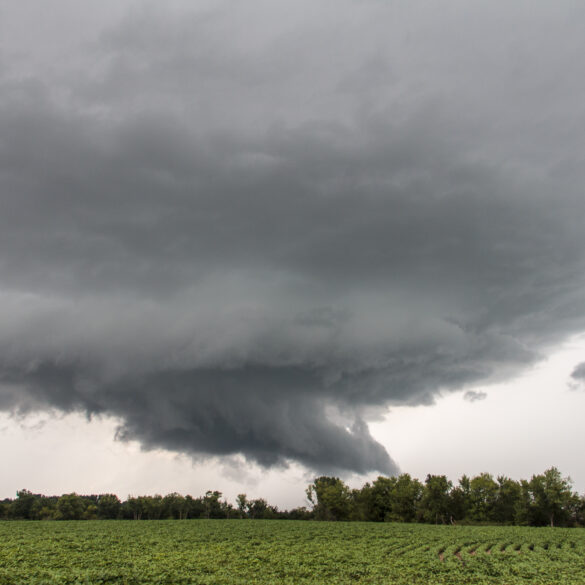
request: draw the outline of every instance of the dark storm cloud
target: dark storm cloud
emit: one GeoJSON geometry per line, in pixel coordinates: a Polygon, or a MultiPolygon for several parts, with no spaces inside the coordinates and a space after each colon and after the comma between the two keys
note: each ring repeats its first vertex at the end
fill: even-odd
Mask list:
{"type": "Polygon", "coordinates": [[[25,412],[48,408],[118,416],[120,438],[195,454],[242,454],[266,466],[296,460],[316,469],[393,472],[397,468],[381,445],[370,436],[366,421],[393,404],[432,403],[435,393],[506,378],[537,360],[550,346],[585,327],[585,247],[583,45],[578,9],[573,4],[492,6],[452,2],[416,12],[408,3],[228,3],[128,10],[125,16],[66,43],[50,31],[18,59],[6,47],[0,60],[0,303],[1,409],[25,412]]]}

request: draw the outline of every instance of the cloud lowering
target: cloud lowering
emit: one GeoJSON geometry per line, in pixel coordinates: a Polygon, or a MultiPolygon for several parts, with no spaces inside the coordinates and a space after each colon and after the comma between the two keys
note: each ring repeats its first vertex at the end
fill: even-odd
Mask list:
{"type": "MultiPolygon", "coordinates": [[[[367,425],[393,405],[431,404],[436,394],[505,379],[540,359],[556,343],[585,329],[585,141],[583,8],[572,2],[448,3],[415,7],[410,2],[253,2],[230,2],[128,6],[120,14],[104,4],[101,25],[59,30],[59,23],[75,6],[63,1],[38,37],[27,43],[7,34],[0,58],[0,410],[23,413],[47,410],[116,416],[121,422],[117,437],[194,455],[242,455],[267,467],[297,461],[317,471],[396,472],[391,456],[370,434],[367,425]]],[[[15,14],[24,31],[31,15],[15,14]]],[[[470,391],[470,401],[485,397],[470,391]]]]}

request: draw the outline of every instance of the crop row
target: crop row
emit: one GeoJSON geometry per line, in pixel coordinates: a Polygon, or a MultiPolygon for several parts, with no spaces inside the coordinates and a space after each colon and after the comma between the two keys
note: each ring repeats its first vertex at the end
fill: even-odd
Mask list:
{"type": "Polygon", "coordinates": [[[119,521],[84,522],[0,522],[0,585],[111,584],[136,585],[165,584],[222,584],[226,585],[279,583],[290,584],[342,583],[427,584],[502,584],[534,583],[538,585],[564,583],[569,585],[585,583],[585,532],[575,529],[439,526],[398,524],[346,523],[279,521],[225,521],[201,520],[188,522],[158,521],[127,522],[119,521]]]}

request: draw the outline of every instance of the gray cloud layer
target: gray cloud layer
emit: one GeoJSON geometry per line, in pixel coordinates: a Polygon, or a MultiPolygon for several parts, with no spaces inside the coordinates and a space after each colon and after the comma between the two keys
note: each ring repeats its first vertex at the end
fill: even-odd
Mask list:
{"type": "Polygon", "coordinates": [[[346,2],[328,3],[223,3],[129,9],[122,17],[104,4],[102,30],[54,31],[51,24],[24,50],[15,33],[0,55],[0,409],[24,411],[52,408],[120,416],[120,437],[195,454],[242,454],[267,466],[295,460],[314,468],[393,472],[396,467],[382,446],[370,436],[366,422],[388,405],[430,403],[435,393],[504,378],[538,359],[553,344],[585,328],[584,82],[582,23],[585,11],[572,3],[513,3],[506,7],[458,2],[416,9],[409,3],[346,2]]]}

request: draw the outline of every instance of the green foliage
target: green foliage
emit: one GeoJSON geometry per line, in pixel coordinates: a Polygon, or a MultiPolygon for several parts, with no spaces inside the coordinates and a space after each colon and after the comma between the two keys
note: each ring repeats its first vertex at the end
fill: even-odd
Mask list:
{"type": "Polygon", "coordinates": [[[429,522],[440,523],[444,523],[451,520],[450,509],[450,492],[452,485],[445,475],[432,475],[428,474],[425,483],[425,489],[421,503],[424,519],[429,522]]]}
{"type": "Polygon", "coordinates": [[[481,473],[480,475],[473,478],[470,482],[469,501],[470,499],[470,518],[476,521],[483,522],[494,521],[495,510],[498,494],[498,485],[490,473],[481,473]]]}
{"type": "Polygon", "coordinates": [[[55,518],[59,520],[78,520],[84,518],[85,506],[82,498],[76,493],[62,495],[58,500],[55,518]]]}
{"type": "Polygon", "coordinates": [[[99,496],[98,495],[97,507],[97,511],[99,519],[116,519],[120,515],[121,503],[118,497],[113,494],[104,494],[99,496]]]}
{"type": "Polygon", "coordinates": [[[494,521],[501,523],[512,523],[515,517],[516,505],[520,498],[521,494],[521,487],[520,483],[504,476],[499,476],[497,479],[498,485],[496,501],[494,507],[492,516],[494,521]]]}
{"type": "Polygon", "coordinates": [[[559,470],[554,467],[547,470],[541,475],[533,476],[530,483],[530,487],[532,494],[535,507],[550,521],[550,526],[554,526],[555,520],[557,521],[566,519],[567,510],[572,496],[571,484],[569,478],[562,478],[559,470]]]}
{"type": "Polygon", "coordinates": [[[364,520],[383,521],[413,522],[419,518],[420,504],[424,491],[423,485],[416,479],[411,478],[410,474],[403,474],[397,477],[386,477],[380,476],[371,484],[366,484],[361,491],[354,491],[353,500],[358,503],[362,511],[358,519],[364,520]]]}
{"type": "Polygon", "coordinates": [[[320,476],[307,487],[306,494],[312,509],[300,508],[282,512],[262,498],[250,499],[244,494],[237,495],[237,509],[224,500],[221,492],[210,490],[198,498],[173,492],[164,496],[130,496],[122,503],[115,494],[81,496],[74,493],[49,497],[26,490],[18,490],[16,499],[0,501],[0,519],[55,520],[128,519],[134,520],[195,519],[299,519],[338,520],[446,524],[509,524],[539,526],[585,526],[585,499],[573,492],[570,478],[563,478],[554,466],[541,474],[519,482],[500,475],[496,480],[487,472],[471,478],[464,475],[455,488],[445,475],[428,475],[424,484],[406,473],[395,477],[378,477],[373,483],[367,483],[360,489],[351,489],[338,477],[320,476]]]}
{"type": "Polygon", "coordinates": [[[585,582],[585,531],[557,528],[485,527],[383,523],[341,522],[275,522],[259,520],[237,520],[160,521],[126,522],[122,521],[48,522],[0,521],[0,585],[74,585],[153,585],[157,584],[264,585],[278,583],[290,585],[344,584],[428,585],[494,585],[547,584],[580,585],[585,582]]]}
{"type": "Polygon", "coordinates": [[[322,520],[348,520],[350,516],[352,501],[351,492],[346,484],[336,477],[331,477],[323,476],[316,479],[307,489],[306,493],[309,500],[314,506],[315,518],[322,520]]]}

